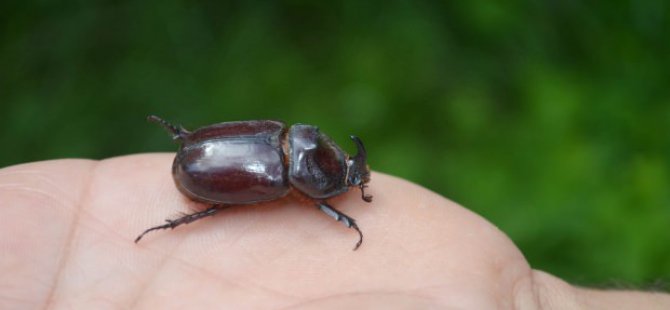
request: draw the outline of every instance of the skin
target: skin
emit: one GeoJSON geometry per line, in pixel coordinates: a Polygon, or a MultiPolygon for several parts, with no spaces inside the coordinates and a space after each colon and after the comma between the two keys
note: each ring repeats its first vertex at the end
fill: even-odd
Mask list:
{"type": "Polygon", "coordinates": [[[233,207],[214,216],[173,230],[153,232],[136,245],[132,240],[142,231],[182,212],[191,212],[205,207],[182,197],[169,177],[173,154],[143,154],[102,160],[57,160],[19,165],[0,170],[0,237],[0,309],[68,308],[77,309],[243,309],[247,308],[330,309],[374,307],[388,309],[443,308],[454,309],[670,309],[670,297],[665,294],[597,291],[573,287],[546,273],[532,270],[519,250],[501,231],[481,217],[438,195],[412,183],[380,173],[373,173],[369,191],[375,197],[372,203],[363,202],[357,189],[329,201],[334,207],[356,219],[366,238],[358,251],[351,251],[358,234],[321,213],[311,203],[291,198],[264,204],[233,207]]]}

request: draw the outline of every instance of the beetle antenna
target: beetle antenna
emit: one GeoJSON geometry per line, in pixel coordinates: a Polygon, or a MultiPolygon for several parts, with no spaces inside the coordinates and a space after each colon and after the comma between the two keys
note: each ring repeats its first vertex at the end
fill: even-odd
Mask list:
{"type": "Polygon", "coordinates": [[[361,195],[362,199],[366,202],[372,202],[373,195],[365,194],[365,188],[369,187],[368,186],[364,184],[362,184],[360,185],[361,195]]]}
{"type": "Polygon", "coordinates": [[[181,126],[176,126],[164,120],[157,116],[153,115],[149,115],[147,118],[147,121],[159,124],[167,131],[172,135],[173,140],[182,140],[185,136],[191,133],[185,129],[181,126]]]}
{"type": "Polygon", "coordinates": [[[356,145],[358,150],[356,155],[350,158],[349,164],[348,180],[348,184],[352,186],[358,186],[361,191],[361,198],[367,202],[372,202],[372,196],[365,194],[366,183],[368,183],[370,178],[370,171],[367,162],[367,153],[362,141],[358,137],[351,135],[350,137],[356,145]]]}

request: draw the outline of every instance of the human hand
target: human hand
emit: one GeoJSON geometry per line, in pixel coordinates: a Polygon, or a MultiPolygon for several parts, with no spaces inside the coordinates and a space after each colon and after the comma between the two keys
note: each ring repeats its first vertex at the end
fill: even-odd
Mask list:
{"type": "Polygon", "coordinates": [[[550,275],[532,270],[515,245],[500,231],[481,217],[434,193],[406,181],[379,173],[373,173],[369,189],[374,198],[371,204],[363,202],[356,190],[331,200],[332,205],[356,220],[366,239],[357,251],[351,251],[359,235],[319,212],[313,205],[288,198],[264,204],[231,207],[212,217],[168,231],[152,232],[137,245],[133,241],[140,232],[182,212],[190,212],[204,207],[187,199],[176,190],[170,175],[171,154],[144,154],[97,161],[83,160],[59,160],[14,166],[0,170],[0,273],[0,309],[65,308],[81,309],[264,308],[391,308],[525,309],[630,306],[636,308],[670,305],[668,295],[627,292],[604,292],[575,288],[550,275]]]}

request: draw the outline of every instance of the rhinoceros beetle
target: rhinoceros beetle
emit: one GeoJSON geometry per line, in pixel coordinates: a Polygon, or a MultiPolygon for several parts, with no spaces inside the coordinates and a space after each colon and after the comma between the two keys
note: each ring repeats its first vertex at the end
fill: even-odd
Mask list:
{"type": "Polygon", "coordinates": [[[135,239],[136,244],[147,233],[154,230],[170,229],[216,214],[227,206],[251,204],[278,199],[292,192],[311,199],[321,211],[359,233],[359,239],[354,248],[355,251],[362,243],[363,235],[354,219],[339,211],[327,203],[327,199],[348,191],[350,187],[360,187],[362,200],[372,202],[372,196],[364,193],[370,178],[370,169],[366,162],[367,153],[361,140],[355,136],[350,136],[358,150],[356,156],[350,156],[314,125],[296,124],[287,128],[283,122],[267,120],[224,122],[203,127],[191,132],[180,126],[175,126],[152,114],[147,120],[161,125],[172,135],[172,139],[181,143],[172,166],[172,176],[179,191],[190,199],[211,205],[208,209],[171,220],[166,220],[167,224],[152,227],[146,230],[135,239]]]}

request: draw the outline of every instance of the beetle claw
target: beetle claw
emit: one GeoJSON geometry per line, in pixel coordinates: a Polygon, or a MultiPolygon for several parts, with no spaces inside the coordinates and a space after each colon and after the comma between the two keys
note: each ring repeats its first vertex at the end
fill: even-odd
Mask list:
{"type": "Polygon", "coordinates": [[[355,223],[352,225],[352,229],[353,228],[357,231],[359,235],[359,239],[354,248],[353,247],[353,251],[355,251],[361,246],[363,239],[363,235],[362,233],[356,224],[355,223]]]}

